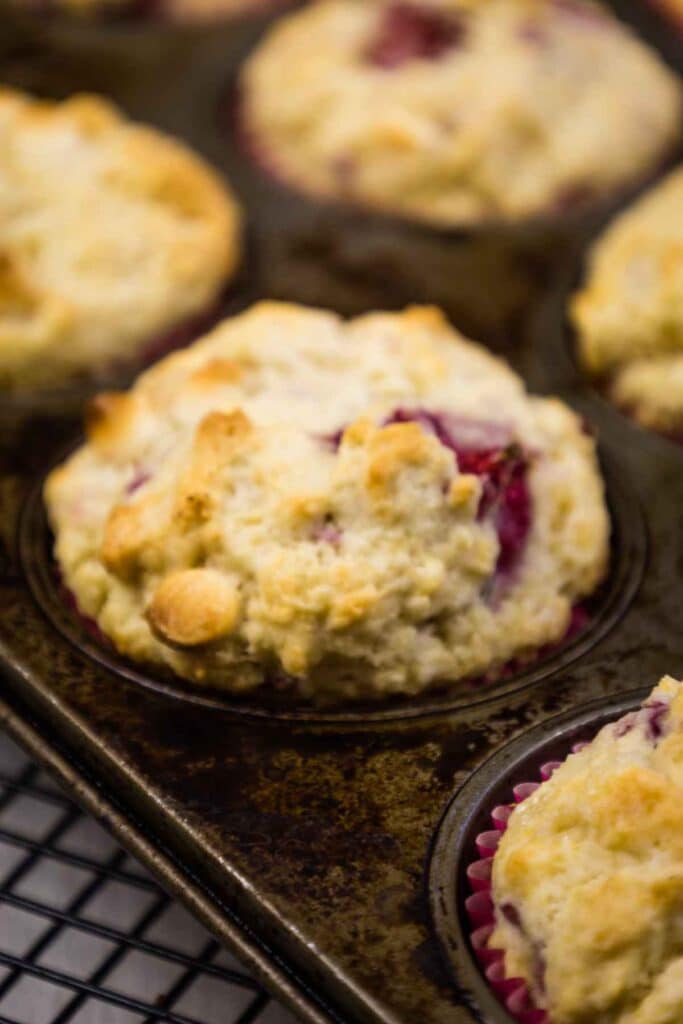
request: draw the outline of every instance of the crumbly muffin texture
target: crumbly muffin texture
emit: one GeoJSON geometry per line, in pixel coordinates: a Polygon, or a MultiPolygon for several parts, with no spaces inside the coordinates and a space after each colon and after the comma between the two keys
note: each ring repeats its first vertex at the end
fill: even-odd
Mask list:
{"type": "Polygon", "coordinates": [[[12,90],[0,90],[0,388],[14,390],[57,387],[82,374],[97,374],[120,362],[134,361],[144,347],[212,305],[236,266],[239,244],[239,212],[229,191],[212,169],[180,143],[152,129],[128,122],[111,105],[94,96],[78,96],[61,103],[37,101],[12,90]]]}
{"type": "Polygon", "coordinates": [[[658,57],[602,7],[580,0],[320,0],[278,22],[249,60],[242,77],[242,124],[251,149],[277,176],[306,191],[356,202],[441,225],[469,223],[492,219],[515,220],[541,212],[556,212],[634,180],[655,164],[679,133],[681,98],[679,83],[658,57]]]}
{"type": "Polygon", "coordinates": [[[617,403],[626,407],[646,426],[666,432],[683,430],[683,167],[679,167],[614,221],[595,245],[590,256],[586,284],[572,300],[572,314],[577,330],[580,356],[589,372],[606,378],[611,395],[617,403]]]}
{"type": "Polygon", "coordinates": [[[514,810],[493,861],[493,892],[497,926],[489,941],[491,947],[505,950],[506,975],[525,978],[537,1005],[546,1010],[553,1024],[679,1024],[683,1015],[683,684],[666,676],[638,710],[603,728],[591,744],[568,758],[541,787],[514,810]]]}
{"type": "Polygon", "coordinates": [[[593,590],[606,568],[609,526],[593,442],[577,417],[559,400],[529,397],[511,369],[454,331],[435,308],[411,308],[402,313],[374,313],[346,322],[334,314],[287,304],[263,303],[224,323],[189,349],[168,358],[144,374],[129,393],[100,395],[87,416],[87,443],[49,477],[45,494],[63,577],[85,615],[92,617],[120,651],[134,659],[163,664],[191,681],[241,692],[269,681],[321,700],[416,693],[439,681],[478,675],[563,637],[574,602],[593,590]]]}

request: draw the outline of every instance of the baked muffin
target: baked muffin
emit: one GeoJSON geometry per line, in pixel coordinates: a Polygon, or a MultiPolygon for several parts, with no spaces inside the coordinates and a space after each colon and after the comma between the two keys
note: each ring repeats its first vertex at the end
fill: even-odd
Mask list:
{"type": "Polygon", "coordinates": [[[16,391],[59,387],[83,375],[93,376],[110,370],[114,364],[135,362],[147,348],[191,318],[210,310],[233,272],[239,253],[239,212],[230,192],[217,175],[184,145],[152,129],[130,123],[102,99],[82,95],[61,103],[38,101],[14,91],[0,90],[0,389],[16,391]]]}
{"type": "Polygon", "coordinates": [[[571,310],[577,331],[580,357],[589,372],[605,380],[608,392],[615,401],[629,410],[644,425],[668,434],[683,433],[683,167],[680,167],[614,221],[594,247],[590,255],[586,284],[573,299],[571,310]]]}
{"type": "Polygon", "coordinates": [[[277,303],[261,303],[145,373],[129,393],[101,395],[88,410],[86,444],[49,476],[45,493],[61,571],[83,614],[94,619],[120,652],[138,661],[166,666],[192,682],[242,692],[269,681],[321,700],[415,694],[438,682],[481,675],[564,637],[574,603],[594,589],[606,567],[609,525],[593,442],[575,415],[559,400],[531,398],[510,368],[455,332],[433,307],[371,314],[346,322],[332,313],[277,303]]]}
{"type": "Polygon", "coordinates": [[[667,677],[659,683],[641,709],[602,729],[594,741],[569,757],[541,786],[512,812],[493,859],[492,890],[497,925],[488,942],[492,949],[505,949],[505,975],[525,979],[536,1005],[546,1010],[551,1024],[678,1024],[683,1018],[683,730],[683,684],[667,677]]]}
{"type": "Polygon", "coordinates": [[[678,135],[681,112],[680,84],[653,53],[602,7],[576,0],[321,0],[277,22],[246,64],[241,80],[241,127],[251,151],[280,178],[312,194],[343,199],[444,226],[495,220],[515,221],[541,212],[558,211],[624,185],[652,168],[678,135]]]}

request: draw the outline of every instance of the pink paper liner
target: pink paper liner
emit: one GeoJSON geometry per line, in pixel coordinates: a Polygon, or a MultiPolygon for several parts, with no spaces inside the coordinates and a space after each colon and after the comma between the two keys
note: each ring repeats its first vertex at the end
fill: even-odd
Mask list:
{"type": "MultiPolygon", "coordinates": [[[[465,909],[472,928],[469,936],[471,946],[489,985],[509,1014],[520,1024],[552,1024],[548,1012],[536,1006],[524,978],[506,976],[503,950],[489,947],[487,943],[495,927],[494,907],[491,895],[491,875],[495,853],[514,807],[529,797],[542,783],[537,781],[525,781],[512,786],[513,802],[493,807],[490,814],[492,829],[481,833],[474,838],[478,857],[466,867],[466,876],[471,893],[465,900],[465,909]]],[[[549,779],[562,762],[552,759],[541,766],[539,772],[542,782],[549,779]]],[[[573,744],[572,752],[577,752],[587,746],[586,741],[573,744]]]]}

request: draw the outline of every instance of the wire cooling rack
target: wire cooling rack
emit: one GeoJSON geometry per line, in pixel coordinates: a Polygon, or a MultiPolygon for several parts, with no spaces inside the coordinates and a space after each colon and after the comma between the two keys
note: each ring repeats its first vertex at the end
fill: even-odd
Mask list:
{"type": "Polygon", "coordinates": [[[0,732],[0,1024],[296,1024],[290,1014],[277,1005],[220,945],[157,885],[150,875],[60,791],[57,785],[6,736],[0,732]]]}

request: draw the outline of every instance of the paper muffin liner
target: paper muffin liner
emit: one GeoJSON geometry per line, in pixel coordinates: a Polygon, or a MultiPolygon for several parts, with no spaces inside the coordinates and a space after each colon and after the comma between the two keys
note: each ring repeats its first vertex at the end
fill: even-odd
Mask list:
{"type": "MultiPolygon", "coordinates": [[[[475,843],[479,857],[467,865],[466,876],[470,894],[465,900],[465,910],[471,926],[469,937],[472,949],[490,987],[509,1014],[520,1024],[552,1024],[549,1014],[535,1004],[525,979],[506,975],[503,949],[489,948],[488,941],[495,927],[494,907],[491,895],[491,877],[495,853],[512,811],[551,777],[554,772],[564,762],[554,759],[543,764],[539,771],[541,781],[523,781],[512,786],[513,801],[492,808],[490,815],[492,828],[476,835],[475,843]]],[[[586,741],[572,745],[571,753],[577,752],[586,746],[586,741]]]]}

